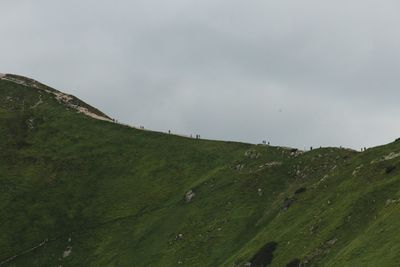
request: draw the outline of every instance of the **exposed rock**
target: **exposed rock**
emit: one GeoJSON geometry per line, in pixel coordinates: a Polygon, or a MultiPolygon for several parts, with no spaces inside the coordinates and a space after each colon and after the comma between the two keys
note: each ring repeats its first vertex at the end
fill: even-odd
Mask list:
{"type": "Polygon", "coordinates": [[[27,122],[26,122],[29,129],[33,129],[34,127],[34,119],[32,118],[30,119],[28,119],[27,122]]]}
{"type": "Polygon", "coordinates": [[[400,152],[398,153],[391,152],[390,154],[383,157],[383,160],[390,160],[395,158],[400,157],[400,152]]]}
{"type": "Polygon", "coordinates": [[[391,153],[382,157],[378,159],[373,160],[372,162],[371,160],[371,164],[374,164],[380,162],[394,159],[398,157],[400,157],[400,152],[396,153],[395,152],[391,152],[391,153]]]}
{"type": "Polygon", "coordinates": [[[339,239],[335,238],[333,239],[328,241],[327,244],[327,245],[331,246],[335,245],[338,240],[339,239]]]}
{"type": "Polygon", "coordinates": [[[44,102],[42,100],[42,95],[39,95],[39,99],[37,103],[36,103],[30,108],[33,109],[35,108],[44,102]]]}
{"type": "Polygon", "coordinates": [[[72,247],[70,246],[66,247],[68,248],[63,252],[63,258],[69,257],[71,255],[72,251],[72,247]]]}
{"type": "Polygon", "coordinates": [[[112,122],[113,120],[104,115],[97,114],[91,111],[87,108],[73,103],[73,98],[72,96],[50,88],[34,80],[27,78],[14,75],[4,75],[0,78],[18,84],[29,87],[32,87],[52,95],[55,96],[56,100],[60,103],[64,104],[68,108],[75,109],[78,113],[82,113],[86,115],[95,119],[112,122]]]}
{"type": "Polygon", "coordinates": [[[328,177],[329,179],[329,175],[325,175],[324,177],[320,179],[317,183],[312,186],[317,187],[323,183],[327,180],[328,177]]]}
{"type": "Polygon", "coordinates": [[[352,176],[356,176],[364,165],[362,163],[361,165],[355,168],[352,174],[352,176]]]}
{"type": "Polygon", "coordinates": [[[239,164],[236,166],[236,170],[240,171],[244,169],[243,168],[245,167],[245,164],[239,164]]]}
{"type": "Polygon", "coordinates": [[[269,162],[263,165],[266,167],[270,167],[283,165],[282,164],[282,162],[278,161],[271,161],[273,162],[269,162]]]}
{"type": "Polygon", "coordinates": [[[386,206],[391,205],[389,204],[393,204],[400,203],[400,199],[388,199],[386,202],[386,206]]]}

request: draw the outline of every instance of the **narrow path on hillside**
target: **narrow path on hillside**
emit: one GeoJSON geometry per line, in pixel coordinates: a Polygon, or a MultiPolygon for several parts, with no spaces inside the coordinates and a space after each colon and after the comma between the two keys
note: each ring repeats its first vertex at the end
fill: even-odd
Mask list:
{"type": "MultiPolygon", "coordinates": [[[[140,209],[136,214],[124,216],[112,219],[108,221],[102,222],[96,225],[91,227],[87,227],[82,229],[72,230],[71,233],[82,234],[95,230],[106,225],[130,219],[139,218],[147,214],[171,207],[177,203],[170,203],[170,204],[162,206],[158,208],[153,208],[147,211],[146,210],[147,207],[140,209]]],[[[44,239],[41,243],[14,255],[6,258],[0,261],[0,266],[4,266],[6,264],[10,263],[20,257],[24,256],[37,250],[44,246],[61,238],[67,235],[62,235],[52,238],[48,238],[44,239]]]]}

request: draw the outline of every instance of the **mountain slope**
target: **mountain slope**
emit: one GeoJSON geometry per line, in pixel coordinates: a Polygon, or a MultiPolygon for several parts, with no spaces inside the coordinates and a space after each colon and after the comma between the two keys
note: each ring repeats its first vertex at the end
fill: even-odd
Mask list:
{"type": "Polygon", "coordinates": [[[399,266],[399,230],[400,178],[399,174],[400,142],[370,149],[362,153],[340,148],[323,148],[304,153],[294,149],[238,143],[191,139],[160,133],[140,130],[115,123],[103,113],[78,99],[21,76],[8,75],[0,80],[0,252],[0,266],[251,266],[298,266],[299,262],[311,266],[399,266]]]}

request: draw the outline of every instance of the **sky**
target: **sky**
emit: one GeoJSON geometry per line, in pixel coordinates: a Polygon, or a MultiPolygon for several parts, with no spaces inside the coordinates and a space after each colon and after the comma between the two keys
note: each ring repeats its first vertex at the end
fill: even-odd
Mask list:
{"type": "Polygon", "coordinates": [[[71,0],[65,1],[43,0],[2,0],[0,4],[0,72],[19,74],[33,78],[65,92],[76,96],[101,110],[118,121],[159,131],[169,131],[184,135],[201,134],[202,138],[260,143],[263,139],[275,145],[303,148],[325,146],[342,146],[357,149],[389,143],[400,136],[400,87],[400,30],[399,1],[341,0],[330,1],[312,0],[168,0],[71,0]]]}

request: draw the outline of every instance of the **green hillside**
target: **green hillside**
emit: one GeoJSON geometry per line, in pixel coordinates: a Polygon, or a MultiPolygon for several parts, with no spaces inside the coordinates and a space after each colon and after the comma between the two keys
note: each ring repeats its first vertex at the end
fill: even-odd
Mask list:
{"type": "Polygon", "coordinates": [[[192,266],[250,267],[272,266],[400,266],[400,141],[361,152],[336,148],[322,148],[303,153],[295,149],[261,145],[193,139],[137,129],[115,123],[103,113],[78,99],[21,76],[8,75],[0,81],[0,266],[192,266]]]}

